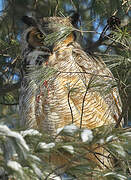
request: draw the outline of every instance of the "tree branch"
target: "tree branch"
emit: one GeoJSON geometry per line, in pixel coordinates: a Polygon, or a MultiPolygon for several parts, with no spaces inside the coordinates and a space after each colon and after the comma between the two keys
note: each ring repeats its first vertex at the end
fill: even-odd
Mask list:
{"type": "Polygon", "coordinates": [[[6,95],[5,94],[15,90],[19,88],[20,88],[20,84],[21,84],[19,81],[18,83],[12,84],[8,84],[0,88],[0,96],[2,95],[6,95]]]}
{"type": "Polygon", "coordinates": [[[96,50],[100,45],[103,45],[103,42],[109,39],[109,35],[107,36],[106,36],[102,38],[100,38],[95,42],[89,46],[86,50],[87,51],[92,52],[96,50]]]}

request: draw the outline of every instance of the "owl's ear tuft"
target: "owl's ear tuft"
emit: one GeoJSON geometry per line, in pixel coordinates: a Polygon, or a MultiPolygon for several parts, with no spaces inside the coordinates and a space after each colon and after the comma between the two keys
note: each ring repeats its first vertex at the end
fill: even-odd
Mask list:
{"type": "Polygon", "coordinates": [[[80,16],[78,12],[74,12],[70,17],[70,18],[72,25],[77,26],[77,24],[79,20],[80,16]]]}
{"type": "Polygon", "coordinates": [[[31,18],[33,17],[23,16],[21,20],[26,24],[29,26],[36,26],[36,22],[35,19],[31,18]]]}

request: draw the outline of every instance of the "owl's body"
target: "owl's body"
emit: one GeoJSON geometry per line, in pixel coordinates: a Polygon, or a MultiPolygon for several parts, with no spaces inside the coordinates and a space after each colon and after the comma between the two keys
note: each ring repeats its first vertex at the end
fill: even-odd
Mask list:
{"type": "MultiPolygon", "coordinates": [[[[52,47],[52,49],[50,52],[50,46],[44,46],[37,42],[32,45],[29,43],[32,42],[29,38],[30,38],[31,32],[36,29],[32,26],[27,29],[24,34],[23,41],[24,47],[23,52],[25,68],[26,69],[28,65],[41,66],[44,68],[53,68],[57,71],[47,80],[43,79],[43,83],[39,88],[36,82],[31,84],[33,78],[28,76],[28,72],[24,71],[23,76],[21,88],[20,104],[21,120],[21,126],[25,126],[29,128],[36,128],[45,131],[52,136],[56,135],[57,129],[65,126],[72,123],[81,128],[87,128],[92,129],[104,125],[115,124],[117,121],[121,112],[121,105],[119,96],[117,88],[109,88],[109,83],[114,81],[113,75],[103,62],[99,59],[91,57],[91,56],[84,52],[80,45],[75,41],[75,36],[72,31],[66,38],[59,42],[55,42],[52,47]],[[111,89],[107,92],[106,92],[107,88],[111,89]],[[28,42],[25,43],[27,40],[28,37],[28,42]]],[[[39,31],[46,34],[58,31],[58,26],[52,25],[58,22],[68,26],[68,25],[72,27],[69,18],[63,18],[54,17],[50,18],[44,18],[42,25],[36,28],[40,27],[39,31]],[[44,30],[43,24],[47,24],[48,21],[49,32],[46,27],[44,30]],[[68,22],[64,24],[64,20],[68,22]]]]}

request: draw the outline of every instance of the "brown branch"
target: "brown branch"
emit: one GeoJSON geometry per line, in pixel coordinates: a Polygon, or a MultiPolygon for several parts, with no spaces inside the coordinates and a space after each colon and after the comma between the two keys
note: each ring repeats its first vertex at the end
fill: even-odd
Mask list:
{"type": "Polygon", "coordinates": [[[86,87],[86,91],[83,98],[82,107],[81,117],[80,122],[80,130],[82,126],[82,121],[84,110],[84,106],[86,95],[90,87],[90,85],[93,80],[94,75],[93,77],[92,75],[87,86],[86,87]]]}
{"type": "Polygon", "coordinates": [[[72,125],[74,121],[72,108],[70,102],[70,96],[71,90],[69,90],[68,95],[68,104],[70,109],[72,120],[72,125]]]}
{"type": "Polygon", "coordinates": [[[55,17],[57,14],[59,4],[59,0],[56,0],[56,4],[55,13],[55,17]]]}
{"type": "Polygon", "coordinates": [[[93,153],[96,158],[106,169],[111,169],[109,167],[104,164],[104,162],[103,162],[99,159],[95,153],[96,152],[93,153]]]}
{"type": "Polygon", "coordinates": [[[5,95],[5,94],[15,90],[19,88],[20,88],[20,82],[13,84],[8,84],[0,88],[0,95],[5,95]]]}
{"type": "Polygon", "coordinates": [[[0,56],[9,57],[11,56],[8,54],[0,54],[0,56]]]}
{"type": "MultiPolygon", "coordinates": [[[[19,56],[18,56],[14,59],[13,60],[11,63],[12,66],[16,61],[17,61],[19,56]]],[[[6,72],[9,70],[9,67],[8,67],[3,71],[6,72]]]]}
{"type": "Polygon", "coordinates": [[[1,105],[5,105],[9,106],[18,105],[20,103],[0,103],[1,105]]]}

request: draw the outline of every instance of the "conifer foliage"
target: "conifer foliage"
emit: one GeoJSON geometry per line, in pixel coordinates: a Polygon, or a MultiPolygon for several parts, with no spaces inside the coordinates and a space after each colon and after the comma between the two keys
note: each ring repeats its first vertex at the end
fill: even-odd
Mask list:
{"type": "MultiPolygon", "coordinates": [[[[100,179],[106,180],[111,179],[125,180],[131,178],[131,131],[130,127],[131,121],[131,58],[131,36],[130,31],[131,23],[129,19],[131,15],[130,6],[131,8],[131,2],[127,0],[81,0],[26,0],[22,1],[16,0],[2,0],[0,3],[0,86],[0,179],[35,179],[67,179],[65,178],[85,180],[91,177],[95,180],[100,179]],[[61,141],[57,141],[53,138],[48,136],[44,133],[33,129],[28,130],[19,128],[19,107],[18,103],[21,78],[20,76],[21,62],[21,48],[20,44],[21,34],[24,29],[24,25],[21,20],[22,16],[27,15],[40,17],[57,15],[58,16],[71,16],[74,11],[79,15],[79,28],[76,28],[80,41],[84,49],[89,53],[94,55],[98,58],[102,58],[111,70],[115,78],[115,84],[108,82],[107,91],[113,86],[118,86],[123,106],[122,112],[118,122],[114,127],[105,126],[97,128],[93,130],[79,128],[71,124],[58,130],[57,137],[63,137],[61,141]],[[97,165],[88,160],[84,155],[88,152],[98,156],[102,156],[96,152],[94,147],[91,151],[91,147],[96,143],[107,150],[111,154],[111,158],[115,159],[115,166],[111,168],[103,168],[103,170],[98,169],[97,165]],[[67,164],[57,168],[52,164],[46,162],[44,157],[49,158],[52,153],[56,153],[61,156],[61,151],[67,153],[68,160],[67,164]],[[124,118],[124,128],[119,128],[119,125],[124,118]],[[66,165],[66,172],[63,173],[64,170],[66,165]]],[[[39,75],[36,68],[33,75],[39,79],[35,80],[40,83],[39,78],[41,79],[41,73],[46,71],[43,69],[39,69],[39,75]]],[[[59,34],[55,34],[55,38],[65,38],[59,34]]],[[[66,35],[73,29],[64,29],[66,35]]],[[[48,44],[54,37],[47,37],[48,44]]],[[[50,74],[55,73],[54,69],[50,69],[50,74]]]]}

